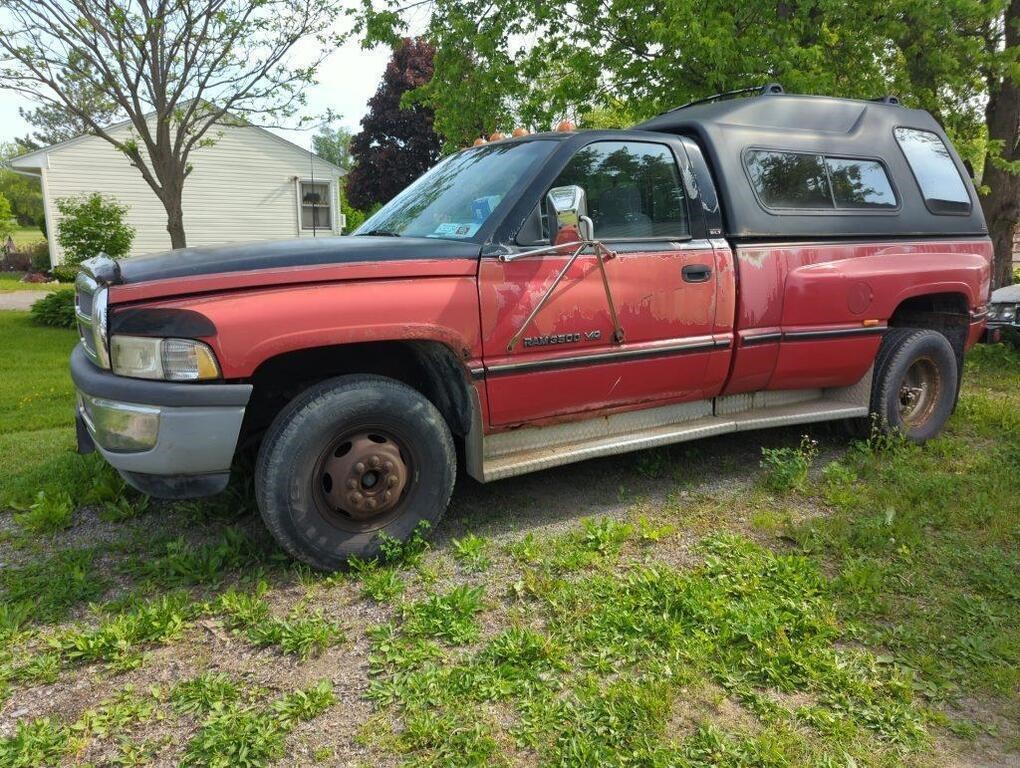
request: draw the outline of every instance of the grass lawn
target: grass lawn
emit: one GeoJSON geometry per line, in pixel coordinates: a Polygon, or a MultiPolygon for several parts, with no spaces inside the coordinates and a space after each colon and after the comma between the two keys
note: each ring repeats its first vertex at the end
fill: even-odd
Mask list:
{"type": "Polygon", "coordinates": [[[19,509],[0,518],[0,766],[70,765],[245,765],[589,766],[1011,766],[1020,760],[1020,355],[1001,346],[972,352],[960,404],[944,435],[921,448],[886,439],[852,443],[833,427],[814,430],[818,450],[796,431],[767,431],[598,461],[484,486],[461,481],[446,521],[428,538],[391,546],[382,562],[355,563],[347,574],[319,575],[288,561],[267,538],[244,482],[210,501],[167,504],[133,495],[99,460],[73,455],[66,356],[74,338],[0,314],[6,347],[23,351],[0,364],[0,470],[19,509]]]}
{"type": "Polygon", "coordinates": [[[33,226],[29,227],[20,227],[15,230],[12,236],[15,245],[21,248],[46,239],[38,227],[33,226]]]}
{"type": "Polygon", "coordinates": [[[63,458],[54,458],[73,445],[73,388],[68,369],[68,357],[77,340],[75,331],[41,327],[33,324],[26,312],[2,311],[0,315],[0,334],[6,350],[17,350],[16,354],[7,354],[0,366],[0,500],[6,499],[16,486],[26,485],[22,479],[51,462],[63,463],[63,458]]]}
{"type": "Polygon", "coordinates": [[[0,272],[0,293],[15,291],[34,291],[55,290],[61,288],[72,289],[73,285],[69,283],[22,283],[21,280],[25,273],[21,272],[0,272]]]}

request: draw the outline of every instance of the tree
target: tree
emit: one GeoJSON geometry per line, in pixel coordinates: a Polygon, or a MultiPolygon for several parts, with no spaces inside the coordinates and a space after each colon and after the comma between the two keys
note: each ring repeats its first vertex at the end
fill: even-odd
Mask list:
{"type": "Polygon", "coordinates": [[[989,148],[985,161],[982,185],[987,191],[983,198],[983,208],[995,249],[994,286],[1008,285],[1013,281],[1012,256],[1014,237],[1020,214],[1020,109],[1020,62],[1020,0],[1011,0],[998,17],[985,27],[985,34],[982,39],[986,56],[982,74],[986,84],[987,103],[984,112],[989,148]]]}
{"type": "MultiPolygon", "coordinates": [[[[479,135],[521,123],[541,128],[565,117],[582,120],[591,113],[608,110],[641,118],[713,93],[779,79],[791,91],[838,91],[847,95],[869,96],[882,92],[881,42],[860,32],[862,12],[859,3],[759,0],[677,0],[649,5],[645,0],[548,0],[540,4],[525,0],[491,3],[486,0],[434,0],[427,39],[436,46],[435,75],[416,95],[436,112],[436,129],[454,145],[468,143],[479,135]]],[[[363,12],[360,27],[368,43],[389,41],[404,28],[403,0],[376,0],[383,5],[363,12]]]]}
{"type": "Polygon", "coordinates": [[[350,205],[365,211],[377,204],[386,202],[438,161],[442,145],[441,139],[433,129],[433,110],[421,104],[408,104],[403,100],[406,94],[428,83],[433,73],[434,47],[423,40],[404,38],[397,43],[378,90],[370,100],[368,112],[361,122],[361,131],[351,139],[351,155],[356,164],[347,178],[347,192],[350,205]]]}
{"type": "Polygon", "coordinates": [[[0,195],[0,241],[5,242],[13,234],[16,224],[9,201],[1,192],[0,195]]]}
{"type": "MultiPolygon", "coordinates": [[[[105,126],[115,121],[119,114],[116,103],[109,98],[102,89],[96,89],[94,69],[82,55],[72,52],[69,58],[67,71],[63,75],[62,86],[70,98],[99,124],[105,126]]],[[[19,115],[36,129],[28,138],[32,149],[55,144],[92,132],[88,122],[61,105],[46,103],[32,109],[19,108],[19,115]]]]}
{"type": "Polygon", "coordinates": [[[57,201],[57,207],[61,215],[58,225],[57,239],[64,252],[64,264],[69,267],[77,267],[83,261],[101,252],[113,258],[128,255],[135,233],[134,229],[124,221],[129,209],[112,198],[96,193],[70,198],[62,198],[57,201]]]}
{"type": "Polygon", "coordinates": [[[181,200],[185,182],[191,172],[194,151],[216,142],[218,126],[255,122],[276,122],[293,118],[304,106],[303,92],[335,41],[330,31],[337,14],[336,4],[289,0],[115,0],[0,0],[3,21],[0,33],[0,86],[27,94],[45,106],[64,111],[125,154],[163,204],[173,248],[187,245],[181,200]],[[75,100],[82,92],[107,96],[130,127],[129,133],[110,131],[93,103],[75,100]],[[295,61],[294,46],[311,36],[317,39],[320,53],[299,64],[295,61]]]}
{"type": "Polygon", "coordinates": [[[354,163],[350,153],[351,132],[344,128],[333,128],[325,127],[312,138],[312,149],[315,154],[339,167],[345,171],[349,171],[354,163]]]}
{"type": "MultiPolygon", "coordinates": [[[[585,126],[605,124],[607,114],[629,123],[712,93],[779,80],[789,91],[866,98],[895,92],[909,105],[930,109],[974,168],[984,167],[982,203],[996,249],[996,281],[1000,284],[1010,281],[1008,262],[1020,204],[1018,137],[1020,98],[1017,89],[1020,0],[743,0],[675,0],[649,3],[644,0],[506,0],[432,0],[427,40],[435,46],[435,76],[404,98],[434,109],[436,129],[451,146],[464,145],[479,135],[521,124],[545,128],[566,116],[585,126]]],[[[390,43],[406,28],[406,16],[421,3],[407,0],[378,0],[358,17],[365,44],[390,43]]]]}
{"type": "Polygon", "coordinates": [[[10,204],[13,215],[20,226],[40,225],[44,217],[41,185],[38,179],[19,174],[5,167],[8,162],[25,151],[23,147],[12,143],[2,143],[0,147],[0,193],[6,197],[10,204]]]}

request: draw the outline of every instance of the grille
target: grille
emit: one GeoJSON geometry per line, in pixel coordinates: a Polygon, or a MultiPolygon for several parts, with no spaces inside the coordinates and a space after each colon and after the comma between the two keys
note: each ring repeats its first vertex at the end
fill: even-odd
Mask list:
{"type": "Polygon", "coordinates": [[[105,350],[99,349],[95,329],[97,319],[102,323],[102,317],[96,317],[102,313],[103,307],[97,305],[102,303],[99,287],[95,280],[83,272],[79,274],[76,280],[75,305],[75,312],[78,332],[85,352],[97,365],[104,367],[105,350]]]}

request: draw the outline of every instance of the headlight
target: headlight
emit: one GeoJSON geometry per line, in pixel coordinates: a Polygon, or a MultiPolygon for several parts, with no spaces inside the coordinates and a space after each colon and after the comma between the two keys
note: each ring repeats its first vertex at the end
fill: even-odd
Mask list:
{"type": "Polygon", "coordinates": [[[1013,323],[1017,313],[1018,303],[992,303],[989,308],[988,321],[1013,323]]]}
{"type": "Polygon", "coordinates": [[[129,377],[175,381],[193,381],[219,378],[220,370],[214,354],[210,347],[202,342],[188,339],[158,338],[116,335],[110,340],[112,369],[115,374],[129,377]]]}

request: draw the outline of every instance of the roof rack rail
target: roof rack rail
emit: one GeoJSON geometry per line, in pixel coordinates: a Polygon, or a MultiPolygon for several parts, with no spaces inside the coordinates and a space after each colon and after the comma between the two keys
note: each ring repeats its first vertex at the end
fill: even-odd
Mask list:
{"type": "Polygon", "coordinates": [[[691,101],[680,106],[667,110],[661,114],[668,114],[691,106],[734,98],[742,95],[756,93],[760,96],[785,94],[785,90],[782,85],[776,82],[753,86],[722,92],[700,99],[691,101]]]}
{"type": "Polygon", "coordinates": [[[901,101],[899,97],[894,95],[885,95],[885,96],[873,98],[869,100],[873,102],[892,105],[901,105],[901,101]]]}

